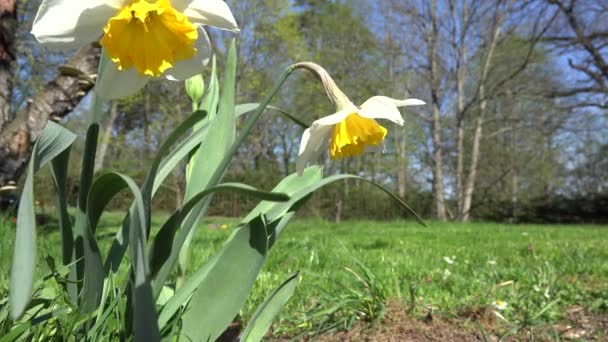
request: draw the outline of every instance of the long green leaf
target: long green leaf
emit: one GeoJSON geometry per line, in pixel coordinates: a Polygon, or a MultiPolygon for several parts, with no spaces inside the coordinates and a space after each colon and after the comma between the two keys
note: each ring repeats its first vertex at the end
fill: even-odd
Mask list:
{"type": "MultiPolygon", "coordinates": [[[[133,273],[133,286],[131,291],[133,307],[133,313],[134,341],[160,341],[160,334],[157,323],[156,309],[149,278],[149,268],[146,251],[146,232],[147,222],[143,197],[136,183],[129,177],[119,173],[107,173],[100,177],[95,184],[104,185],[109,189],[109,193],[114,194],[118,188],[129,188],[135,199],[129,211],[131,250],[131,257],[133,273]],[[115,183],[123,183],[120,185],[112,185],[115,183]]],[[[95,185],[91,189],[91,201],[98,195],[105,203],[107,198],[103,193],[103,189],[95,185]]],[[[89,220],[94,220],[98,213],[92,212],[94,216],[89,220]]],[[[94,208],[100,208],[94,204],[90,205],[94,208]]]]}
{"type": "MultiPolygon", "coordinates": [[[[228,150],[235,140],[236,132],[236,124],[234,108],[235,98],[236,58],[236,44],[233,38],[228,51],[224,81],[219,100],[219,107],[217,116],[210,119],[207,137],[201,144],[188,166],[187,180],[184,201],[188,201],[199,192],[216,184],[211,182],[213,176],[225,157],[228,150]]],[[[185,247],[180,252],[180,259],[179,264],[180,274],[184,274],[188,263],[189,245],[198,228],[212,197],[210,196],[195,209],[191,215],[197,215],[191,220],[187,221],[193,224],[182,228],[191,231],[185,243],[185,247]]]]}
{"type": "Polygon", "coordinates": [[[225,183],[202,191],[184,204],[184,206],[173,213],[161,228],[155,237],[152,248],[151,265],[151,272],[155,279],[153,288],[155,297],[159,294],[177,259],[180,250],[187,238],[188,231],[184,230],[180,230],[177,239],[174,239],[175,235],[185,219],[189,217],[189,213],[203,200],[211,194],[220,191],[233,191],[267,201],[285,202],[289,200],[288,196],[282,193],[274,192],[264,192],[247,185],[236,183],[225,183]]]}
{"type": "MultiPolygon", "coordinates": [[[[67,177],[69,161],[70,149],[69,147],[51,161],[51,171],[56,196],[56,207],[57,207],[61,241],[63,265],[67,265],[72,264],[74,256],[74,235],[72,227],[72,223],[67,209],[68,205],[67,200],[68,196],[67,191],[67,177]]],[[[77,304],[78,288],[76,282],[75,274],[72,273],[69,281],[66,285],[70,298],[73,304],[77,304]]]]}
{"type": "Polygon", "coordinates": [[[182,318],[183,325],[181,339],[195,341],[215,341],[221,334],[239,311],[250,292],[254,282],[266,258],[267,250],[267,236],[266,225],[261,216],[236,230],[218,257],[213,259],[214,263],[197,289],[194,293],[182,318]]]}
{"type": "MultiPolygon", "coordinates": [[[[95,157],[99,130],[99,126],[96,122],[89,126],[86,134],[79,188],[78,203],[74,228],[75,240],[76,279],[82,287],[80,296],[81,302],[80,310],[84,313],[90,313],[96,310],[100,302],[103,289],[103,284],[104,274],[102,265],[101,254],[94,233],[89,225],[89,220],[86,213],[87,207],[88,194],[93,181],[95,157]]],[[[100,104],[96,98],[93,112],[99,111],[100,104]]]]}
{"type": "Polygon", "coordinates": [[[241,336],[241,341],[246,342],[256,342],[262,339],[275,318],[278,315],[294,292],[298,282],[298,273],[295,273],[276,289],[273,292],[258,308],[247,325],[241,336]]]}
{"type": "MultiPolygon", "coordinates": [[[[292,174],[284,178],[274,187],[272,191],[285,193],[291,197],[299,193],[304,189],[316,184],[322,180],[323,176],[323,168],[319,166],[312,166],[305,169],[302,175],[292,174]]],[[[240,222],[247,222],[263,213],[263,214],[267,215],[269,210],[277,207],[277,203],[262,201],[240,222]]],[[[285,213],[296,201],[290,200],[289,204],[285,203],[281,203],[281,208],[285,208],[285,213]]],[[[267,217],[268,221],[273,221],[278,217],[267,217]]]]}
{"type": "Polygon", "coordinates": [[[11,318],[16,319],[22,315],[30,300],[32,293],[36,259],[36,229],[33,186],[34,174],[44,165],[59,155],[65,150],[70,147],[76,138],[74,134],[50,120],[46,125],[33,148],[32,155],[19,205],[14,255],[12,264],[10,284],[10,294],[9,301],[11,309],[11,318]]]}
{"type": "Polygon", "coordinates": [[[321,179],[321,168],[317,166],[313,166],[306,169],[301,177],[295,173],[283,179],[281,182],[273,191],[279,191],[287,193],[290,197],[289,202],[279,203],[262,202],[247,215],[243,221],[244,222],[258,215],[263,212],[268,221],[271,222],[285,215],[296,204],[320,188],[337,181],[347,179],[354,179],[368,182],[387,194],[404,209],[411,214],[420,224],[425,225],[423,219],[401,199],[395,194],[384,186],[365,178],[353,175],[335,175],[327,178],[321,179]]]}
{"type": "Polygon", "coordinates": [[[201,126],[201,127],[179,143],[177,145],[174,150],[163,159],[159,167],[154,180],[154,184],[152,192],[153,197],[166,178],[179,164],[183,160],[195,150],[199,146],[206,136],[208,127],[208,122],[201,126]]]}
{"type": "MultiPolygon", "coordinates": [[[[157,172],[158,168],[162,168],[165,178],[173,168],[177,165],[177,161],[172,165],[165,163],[163,158],[167,155],[170,159],[170,151],[175,142],[194,125],[206,117],[206,112],[202,111],[197,111],[181,123],[169,136],[165,141],[159,150],[146,179],[142,193],[144,205],[149,204],[150,199],[164,178],[158,176],[157,172]]],[[[111,272],[116,273],[128,246],[129,238],[130,217],[127,215],[123,222],[121,227],[114,237],[104,265],[105,273],[111,272]]]]}

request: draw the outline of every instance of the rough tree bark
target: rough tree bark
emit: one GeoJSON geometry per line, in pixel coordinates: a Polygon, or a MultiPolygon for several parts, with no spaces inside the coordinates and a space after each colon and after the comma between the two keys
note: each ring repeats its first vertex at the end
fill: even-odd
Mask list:
{"type": "Polygon", "coordinates": [[[48,119],[58,120],[70,113],[93,86],[101,49],[98,43],[94,43],[80,49],[66,65],[59,68],[59,75],[45,85],[43,89],[30,100],[25,108],[17,113],[14,120],[0,132],[0,186],[12,181],[16,181],[24,170],[30,155],[32,147],[45,125],[48,119]]]}
{"type": "Polygon", "coordinates": [[[11,119],[11,105],[13,85],[14,69],[16,61],[15,48],[15,37],[18,26],[16,0],[0,0],[0,133],[3,128],[11,119]]]}

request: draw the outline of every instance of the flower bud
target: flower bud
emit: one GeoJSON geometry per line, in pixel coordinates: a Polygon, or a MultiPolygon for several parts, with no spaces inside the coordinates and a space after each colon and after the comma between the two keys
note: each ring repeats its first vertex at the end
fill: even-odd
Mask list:
{"type": "Polygon", "coordinates": [[[205,91],[205,86],[203,77],[200,73],[190,78],[185,81],[185,86],[186,92],[194,104],[198,104],[202,99],[205,91]]]}

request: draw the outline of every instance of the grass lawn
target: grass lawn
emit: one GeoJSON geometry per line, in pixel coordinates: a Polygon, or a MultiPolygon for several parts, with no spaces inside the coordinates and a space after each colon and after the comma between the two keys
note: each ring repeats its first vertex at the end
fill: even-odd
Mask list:
{"type": "MultiPolygon", "coordinates": [[[[602,321],[608,314],[608,226],[513,225],[480,223],[458,224],[430,222],[428,227],[423,227],[414,222],[400,221],[393,222],[355,221],[336,224],[314,219],[297,219],[290,225],[274,247],[242,315],[245,322],[262,300],[293,272],[300,271],[301,279],[295,293],[274,328],[275,335],[294,336],[355,326],[355,318],[379,322],[384,313],[398,308],[412,319],[450,322],[483,333],[494,333],[500,336],[511,333],[521,334],[539,328],[547,334],[564,334],[560,327],[573,323],[572,312],[584,313],[586,319],[600,317],[598,327],[584,333],[588,337],[607,338],[608,321],[602,321]]],[[[192,247],[191,272],[201,266],[208,257],[221,246],[238,221],[231,219],[214,218],[206,222],[205,229],[200,229],[192,247]]],[[[5,292],[8,284],[13,235],[12,223],[0,222],[0,265],[3,271],[0,277],[0,292],[5,292]]],[[[39,276],[48,272],[42,257],[51,254],[59,260],[59,236],[51,227],[39,233],[39,276]]],[[[106,250],[112,235],[122,218],[118,215],[103,216],[103,223],[99,231],[102,251],[106,250]]],[[[155,217],[154,224],[158,226],[164,217],[155,217]]]]}

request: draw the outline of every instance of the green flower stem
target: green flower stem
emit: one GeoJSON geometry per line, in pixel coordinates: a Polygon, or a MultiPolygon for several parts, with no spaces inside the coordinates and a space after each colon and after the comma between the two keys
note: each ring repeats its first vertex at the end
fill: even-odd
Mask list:
{"type": "MultiPolygon", "coordinates": [[[[285,70],[275,85],[272,90],[260,104],[253,114],[249,117],[240,133],[232,144],[217,168],[211,177],[207,185],[206,190],[218,184],[231,161],[232,157],[238,150],[247,136],[251,131],[257,121],[288,78],[296,68],[294,64],[285,70]]],[[[193,222],[186,222],[185,226],[190,228],[180,230],[178,235],[174,241],[174,249],[177,253],[172,253],[159,272],[154,283],[155,294],[160,293],[160,289],[165,282],[176,262],[178,262],[178,255],[184,246],[188,236],[193,226],[193,222]]]]}
{"type": "MultiPolygon", "coordinates": [[[[186,275],[187,266],[189,258],[188,252],[193,238],[191,233],[185,241],[182,251],[179,253],[178,260],[178,266],[177,264],[178,272],[176,282],[176,288],[180,288],[184,284],[186,275]]],[[[195,157],[194,153],[190,158],[188,163],[186,166],[186,175],[185,175],[187,184],[190,181],[193,165],[192,161],[195,157]]],[[[199,108],[199,104],[197,100],[192,101],[192,112],[196,112],[199,108]]]]}
{"type": "MultiPolygon", "coordinates": [[[[74,258],[76,264],[75,273],[70,274],[70,278],[75,279],[78,285],[78,292],[81,293],[80,299],[81,309],[84,312],[92,312],[98,307],[99,295],[90,289],[96,280],[99,270],[97,266],[100,261],[100,255],[94,233],[90,230],[87,213],[87,199],[93,180],[97,146],[99,135],[99,131],[100,123],[103,117],[102,102],[94,92],[93,104],[90,114],[90,124],[87,130],[83,155],[79,187],[78,201],[75,225],[74,258]]],[[[98,69],[98,75],[101,75],[108,61],[103,52],[98,69]]]]}
{"type": "Polygon", "coordinates": [[[285,70],[272,90],[260,104],[254,113],[249,117],[240,133],[226,154],[227,157],[223,159],[220,165],[216,170],[209,183],[209,187],[218,183],[229,164],[232,156],[236,153],[266,108],[276,95],[287,79],[293,72],[296,68],[295,64],[290,66],[285,70]]]}

